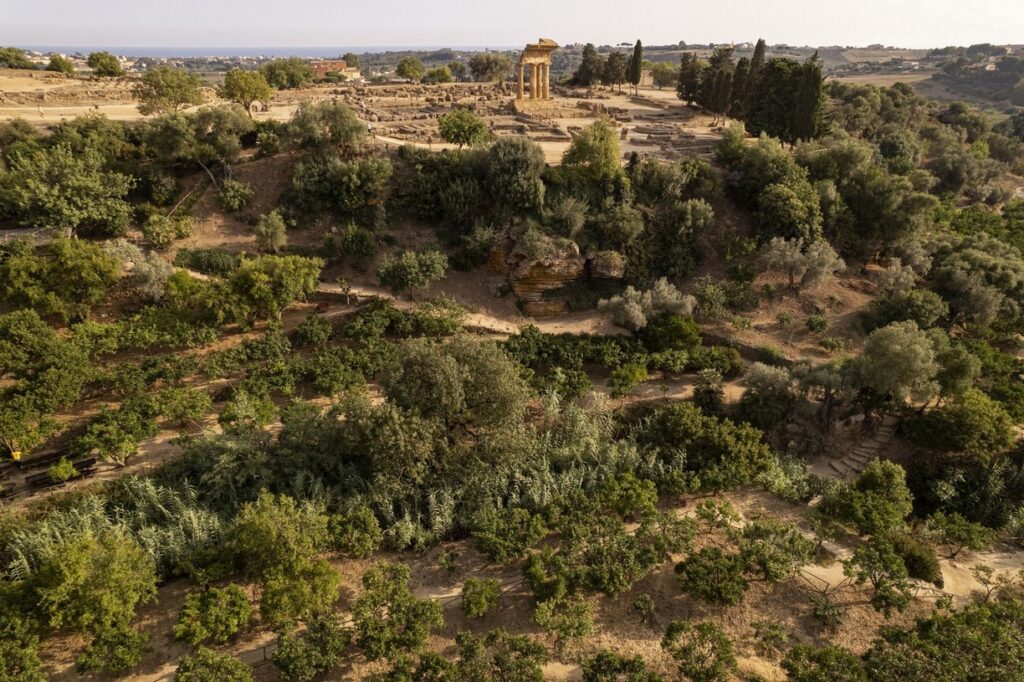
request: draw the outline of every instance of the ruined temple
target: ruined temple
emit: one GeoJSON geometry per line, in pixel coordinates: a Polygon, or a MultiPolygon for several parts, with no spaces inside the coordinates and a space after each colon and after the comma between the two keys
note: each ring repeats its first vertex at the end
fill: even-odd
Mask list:
{"type": "Polygon", "coordinates": [[[551,55],[553,51],[559,47],[552,39],[542,38],[537,43],[526,45],[518,63],[518,82],[517,99],[522,100],[526,99],[526,89],[525,70],[528,65],[530,69],[529,87],[529,100],[541,100],[550,99],[550,77],[551,55]]]}

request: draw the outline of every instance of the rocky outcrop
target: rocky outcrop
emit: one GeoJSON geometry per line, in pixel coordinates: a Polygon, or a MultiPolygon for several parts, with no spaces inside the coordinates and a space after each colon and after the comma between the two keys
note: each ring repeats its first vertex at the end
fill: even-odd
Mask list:
{"type": "Polygon", "coordinates": [[[590,256],[588,263],[589,273],[591,277],[603,279],[622,279],[625,274],[625,259],[623,255],[616,251],[601,251],[590,256]]]}
{"type": "Polygon", "coordinates": [[[526,304],[540,302],[545,292],[561,288],[583,275],[585,261],[581,256],[577,244],[567,240],[555,240],[544,236],[539,245],[534,244],[531,250],[539,250],[541,253],[526,253],[522,245],[518,244],[512,250],[509,257],[511,287],[517,297],[526,304]]]}

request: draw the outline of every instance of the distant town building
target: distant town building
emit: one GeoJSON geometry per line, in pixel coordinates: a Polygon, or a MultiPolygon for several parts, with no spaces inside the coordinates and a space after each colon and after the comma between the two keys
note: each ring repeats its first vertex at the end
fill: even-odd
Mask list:
{"type": "Polygon", "coordinates": [[[313,70],[317,79],[323,79],[330,73],[343,73],[349,68],[346,60],[311,60],[309,63],[313,70]]]}

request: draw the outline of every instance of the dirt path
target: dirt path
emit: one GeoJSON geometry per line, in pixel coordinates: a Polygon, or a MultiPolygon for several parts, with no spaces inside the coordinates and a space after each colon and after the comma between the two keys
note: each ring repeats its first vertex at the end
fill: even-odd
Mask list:
{"type": "MultiPolygon", "coordinates": [[[[482,312],[468,312],[464,325],[469,331],[481,331],[494,334],[507,335],[517,333],[523,326],[534,325],[544,333],[552,334],[567,333],[584,333],[602,335],[625,335],[626,331],[613,325],[608,316],[593,310],[576,313],[571,313],[548,319],[537,319],[521,316],[511,319],[482,312]]],[[[387,300],[400,310],[409,310],[414,308],[420,303],[396,297],[385,289],[366,285],[354,285],[346,290],[336,284],[321,282],[316,290],[320,293],[343,296],[347,294],[355,299],[379,298],[387,300]]]]}

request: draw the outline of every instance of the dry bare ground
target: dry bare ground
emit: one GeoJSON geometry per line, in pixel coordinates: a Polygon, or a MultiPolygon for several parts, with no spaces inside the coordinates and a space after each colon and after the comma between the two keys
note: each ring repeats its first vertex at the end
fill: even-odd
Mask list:
{"type": "MultiPolygon", "coordinates": [[[[677,557],[661,565],[629,591],[613,599],[599,596],[589,598],[595,611],[595,634],[568,647],[563,657],[554,659],[545,669],[546,680],[575,680],[582,674],[578,663],[601,648],[642,655],[655,669],[672,679],[673,661],[661,651],[659,641],[668,623],[673,619],[709,620],[721,626],[736,643],[741,672],[761,674],[771,681],[786,679],[778,666],[778,657],[759,650],[754,623],[775,622],[792,634],[789,644],[835,642],[859,654],[868,648],[882,625],[905,624],[929,611],[937,591],[922,584],[919,596],[907,613],[887,620],[870,607],[868,589],[851,587],[839,591],[837,601],[849,611],[836,633],[827,633],[812,616],[809,598],[824,582],[836,584],[843,580],[841,564],[833,560],[805,567],[803,574],[776,585],[754,583],[741,604],[731,607],[704,604],[682,593],[672,567],[677,557]],[[632,605],[641,594],[649,594],[658,606],[650,623],[642,623],[632,605]]],[[[444,606],[445,627],[430,638],[429,649],[454,655],[456,633],[467,630],[480,633],[500,627],[552,644],[532,621],[532,597],[521,579],[521,562],[506,566],[489,563],[466,539],[442,544],[422,553],[382,553],[369,560],[346,560],[328,557],[344,578],[338,612],[343,621],[361,590],[360,576],[376,562],[404,562],[411,568],[411,588],[418,597],[440,600],[444,606]],[[466,619],[458,606],[462,585],[467,577],[497,578],[504,588],[497,608],[480,620],[466,619]],[[452,572],[441,567],[438,560],[441,552],[455,552],[456,558],[452,572]]],[[[157,602],[142,609],[135,623],[151,637],[151,649],[135,672],[124,679],[151,682],[171,676],[179,658],[189,653],[190,647],[174,640],[171,631],[187,589],[185,580],[175,580],[160,588],[157,602]]],[[[982,562],[1000,570],[1016,570],[1024,560],[1024,552],[1016,548],[961,556],[957,562],[941,559],[946,591],[961,606],[979,586],[970,573],[970,567],[982,562]]],[[[801,505],[793,505],[761,491],[740,490],[715,497],[716,501],[730,501],[746,520],[764,516],[795,522],[808,536],[812,533],[801,505]]],[[[72,664],[83,643],[78,637],[64,636],[47,641],[43,651],[52,680],[79,679],[72,664]]],[[[273,633],[260,625],[257,616],[252,627],[218,650],[242,656],[247,661],[260,660],[272,651],[273,633]]],[[[351,666],[333,672],[327,679],[361,680],[386,668],[380,663],[369,663],[357,657],[351,666]]],[[[700,498],[690,496],[666,504],[678,515],[690,514],[700,498]]],[[[272,665],[257,665],[257,678],[269,681],[278,679],[272,665]]],[[[850,555],[854,539],[832,548],[840,559],[850,555]]],[[[697,540],[697,548],[718,538],[704,535],[697,540]]],[[[246,591],[256,601],[258,588],[249,584],[246,591]]]]}

